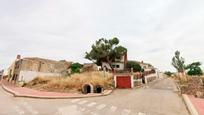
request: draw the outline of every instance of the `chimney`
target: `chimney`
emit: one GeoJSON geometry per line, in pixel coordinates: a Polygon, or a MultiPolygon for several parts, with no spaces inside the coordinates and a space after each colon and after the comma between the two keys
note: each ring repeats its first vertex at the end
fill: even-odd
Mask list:
{"type": "Polygon", "coordinates": [[[20,60],[21,59],[21,55],[17,55],[17,58],[15,59],[20,60]]]}
{"type": "Polygon", "coordinates": [[[128,62],[127,51],[124,56],[124,70],[128,69],[127,68],[127,64],[128,62]]]}

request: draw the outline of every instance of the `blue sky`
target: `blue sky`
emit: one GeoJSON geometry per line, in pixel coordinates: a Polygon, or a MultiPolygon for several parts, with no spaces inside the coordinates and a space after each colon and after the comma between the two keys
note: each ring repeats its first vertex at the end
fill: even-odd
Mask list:
{"type": "Polygon", "coordinates": [[[200,0],[119,0],[0,0],[0,68],[6,68],[15,58],[17,54],[21,54],[24,57],[40,57],[59,60],[64,59],[83,63],[88,61],[83,58],[86,51],[90,50],[90,46],[98,39],[103,37],[109,39],[115,37],[119,38],[122,46],[123,45],[128,48],[128,57],[132,60],[138,60],[150,63],[162,70],[174,70],[171,64],[171,60],[176,50],[181,51],[182,56],[186,59],[186,63],[190,63],[194,61],[200,61],[204,64],[204,44],[204,1],[200,0]]]}

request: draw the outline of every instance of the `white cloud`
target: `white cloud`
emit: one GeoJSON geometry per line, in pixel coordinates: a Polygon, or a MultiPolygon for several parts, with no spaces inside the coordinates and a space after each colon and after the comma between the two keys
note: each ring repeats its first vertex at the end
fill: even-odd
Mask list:
{"type": "Polygon", "coordinates": [[[195,61],[200,61],[204,63],[203,49],[204,25],[204,7],[203,9],[204,2],[201,0],[190,1],[192,0],[153,0],[155,1],[149,0],[138,1],[132,0],[127,1],[109,0],[105,0],[101,1],[97,0],[59,0],[61,1],[53,0],[6,0],[8,1],[0,0],[0,61],[0,68],[4,68],[8,66],[18,53],[24,56],[35,56],[60,60],[60,59],[64,59],[82,62],[85,62],[84,56],[84,52],[90,49],[91,44],[101,37],[107,38],[118,37],[123,45],[128,48],[128,55],[130,59],[137,59],[152,63],[157,67],[163,70],[172,69],[171,65],[171,60],[175,50],[180,50],[188,63],[195,61]]]}

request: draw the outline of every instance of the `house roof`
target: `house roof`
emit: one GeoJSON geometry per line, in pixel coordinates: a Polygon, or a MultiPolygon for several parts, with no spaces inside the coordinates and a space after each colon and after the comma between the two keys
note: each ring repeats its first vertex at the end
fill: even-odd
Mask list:
{"type": "Polygon", "coordinates": [[[127,61],[132,61],[137,63],[140,64],[151,66],[154,67],[149,63],[145,63],[142,61],[130,60],[127,61]]]}

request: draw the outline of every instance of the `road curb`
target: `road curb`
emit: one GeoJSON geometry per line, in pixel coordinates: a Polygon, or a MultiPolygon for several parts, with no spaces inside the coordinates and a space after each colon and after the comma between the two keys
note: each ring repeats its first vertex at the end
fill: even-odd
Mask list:
{"type": "Polygon", "coordinates": [[[2,88],[7,92],[11,94],[15,97],[19,97],[30,98],[45,99],[66,99],[81,98],[86,98],[97,97],[106,96],[110,95],[113,91],[114,90],[105,90],[104,93],[100,94],[86,94],[78,96],[79,95],[73,96],[41,96],[26,94],[28,95],[22,94],[20,94],[20,93],[13,90],[9,88],[2,83],[2,88]]]}
{"type": "Polygon", "coordinates": [[[15,97],[16,96],[16,92],[15,92],[8,88],[2,83],[1,85],[2,85],[3,90],[11,94],[15,97]]]}
{"type": "Polygon", "coordinates": [[[178,92],[177,93],[181,94],[181,90],[179,84],[174,80],[173,80],[176,86],[175,88],[174,86],[174,92],[178,92]]]}
{"type": "Polygon", "coordinates": [[[199,115],[197,111],[192,103],[189,98],[186,94],[182,94],[183,99],[188,109],[191,114],[192,115],[199,115]]]}

